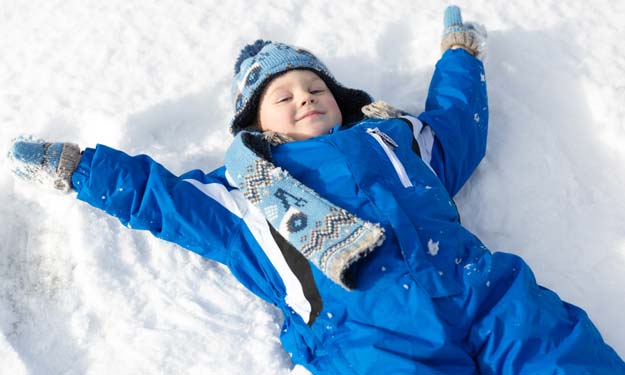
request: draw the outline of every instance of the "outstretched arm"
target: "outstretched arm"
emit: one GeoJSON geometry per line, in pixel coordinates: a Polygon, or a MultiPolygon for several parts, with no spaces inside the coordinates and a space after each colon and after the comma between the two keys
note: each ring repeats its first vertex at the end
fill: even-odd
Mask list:
{"type": "Polygon", "coordinates": [[[210,196],[193,185],[210,186],[216,191],[222,190],[227,192],[226,181],[218,178],[216,174],[206,175],[197,169],[178,177],[146,155],[130,156],[122,152],[99,144],[95,149],[86,149],[76,170],[72,177],[72,184],[78,193],[78,198],[116,217],[124,224],[134,229],[148,230],[158,237],[178,244],[203,256],[223,262],[225,258],[228,239],[232,238],[233,231],[239,227],[241,219],[233,214],[217,200],[219,195],[210,196]]]}
{"type": "Polygon", "coordinates": [[[463,24],[458,7],[448,7],[445,16],[445,30],[442,46],[445,52],[437,64],[430,86],[424,112],[419,116],[419,120],[430,127],[434,133],[434,139],[430,164],[444,184],[452,197],[457,193],[475,169],[485,154],[488,125],[488,105],[484,67],[482,63],[475,55],[481,56],[486,34],[483,28],[473,24],[463,24]]]}
{"type": "Polygon", "coordinates": [[[224,262],[226,258],[227,243],[235,231],[240,229],[241,217],[233,214],[232,199],[228,198],[230,188],[221,169],[207,175],[197,169],[178,177],[146,155],[130,156],[120,151],[99,144],[95,149],[87,148],[81,155],[78,146],[65,143],[48,143],[32,140],[18,140],[14,145],[10,155],[14,162],[16,174],[29,180],[47,183],[52,182],[55,187],[66,191],[77,190],[77,198],[118,218],[123,224],[135,229],[148,230],[158,237],[178,244],[205,257],[224,262]],[[71,163],[63,162],[70,155],[71,163]]]}

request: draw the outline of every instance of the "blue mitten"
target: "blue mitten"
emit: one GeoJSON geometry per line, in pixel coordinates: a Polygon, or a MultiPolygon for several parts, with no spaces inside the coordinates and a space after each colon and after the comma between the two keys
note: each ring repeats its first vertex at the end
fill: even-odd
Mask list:
{"type": "Polygon", "coordinates": [[[444,20],[444,30],[440,48],[443,52],[450,48],[462,47],[474,55],[480,58],[484,57],[487,34],[485,27],[479,24],[470,22],[463,23],[460,8],[456,6],[449,6],[445,9],[444,20]]]}
{"type": "Polygon", "coordinates": [[[24,180],[38,182],[46,185],[50,184],[56,189],[68,192],[72,189],[71,182],[71,177],[77,166],[81,157],[81,153],[80,149],[76,144],[66,143],[52,143],[46,142],[32,138],[19,138],[14,141],[8,156],[11,162],[13,172],[24,180]]]}

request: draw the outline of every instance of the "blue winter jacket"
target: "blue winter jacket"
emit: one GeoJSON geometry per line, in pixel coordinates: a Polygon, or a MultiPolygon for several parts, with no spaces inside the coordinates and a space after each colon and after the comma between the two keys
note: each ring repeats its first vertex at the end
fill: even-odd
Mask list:
{"type": "Polygon", "coordinates": [[[277,235],[260,212],[230,183],[224,166],[208,174],[196,169],[177,177],[146,155],[130,156],[102,145],[86,150],[73,179],[78,198],[115,216],[134,229],[147,229],[157,236],[227,265],[237,279],[255,294],[280,308],[285,316],[281,341],[294,360],[316,374],[494,374],[625,373],[621,359],[605,344],[582,310],[561,301],[556,294],[536,285],[531,271],[517,256],[501,253],[491,254],[477,238],[462,226],[453,198],[485,155],[488,117],[485,76],[482,63],[462,49],[447,51],[436,65],[424,112],[419,116],[384,120],[367,119],[347,127],[338,127],[330,134],[274,147],[271,161],[331,202],[364,219],[382,225],[387,237],[382,245],[350,270],[356,288],[350,292],[335,284],[277,235]]]}

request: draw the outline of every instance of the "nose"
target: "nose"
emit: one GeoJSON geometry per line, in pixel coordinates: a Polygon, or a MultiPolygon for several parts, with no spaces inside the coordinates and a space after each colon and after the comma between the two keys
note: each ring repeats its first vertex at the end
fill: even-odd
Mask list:
{"type": "Polygon", "coordinates": [[[315,99],[312,95],[308,95],[302,99],[301,105],[303,106],[307,104],[313,104],[315,103],[315,99]]]}

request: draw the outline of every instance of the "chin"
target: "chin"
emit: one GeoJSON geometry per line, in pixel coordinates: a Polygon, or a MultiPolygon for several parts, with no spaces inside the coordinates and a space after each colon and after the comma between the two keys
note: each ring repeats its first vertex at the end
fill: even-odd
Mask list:
{"type": "Polygon", "coordinates": [[[310,138],[328,134],[333,127],[326,124],[313,123],[311,124],[301,124],[304,125],[300,128],[301,132],[294,132],[288,135],[297,140],[304,140],[310,138]]]}

